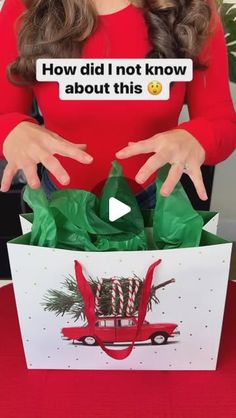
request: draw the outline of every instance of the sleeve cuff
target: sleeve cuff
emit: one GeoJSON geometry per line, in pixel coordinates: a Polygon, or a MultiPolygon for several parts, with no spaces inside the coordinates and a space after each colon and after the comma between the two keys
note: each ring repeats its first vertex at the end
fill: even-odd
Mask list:
{"type": "Polygon", "coordinates": [[[216,150],[216,146],[214,136],[212,132],[211,123],[207,120],[203,118],[199,117],[200,118],[195,118],[183,123],[179,124],[178,127],[179,129],[183,129],[185,130],[195,137],[195,138],[202,146],[206,153],[205,158],[204,164],[209,165],[215,165],[217,162],[217,157],[215,156],[216,150]]]}

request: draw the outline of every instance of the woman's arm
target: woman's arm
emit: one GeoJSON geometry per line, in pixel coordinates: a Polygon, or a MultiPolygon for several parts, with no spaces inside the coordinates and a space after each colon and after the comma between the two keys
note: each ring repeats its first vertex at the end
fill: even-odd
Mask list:
{"type": "Polygon", "coordinates": [[[230,91],[228,77],[228,63],[227,50],[224,35],[224,31],[220,19],[218,18],[217,26],[213,34],[206,43],[199,57],[201,62],[207,62],[208,68],[202,71],[198,70],[194,71],[194,76],[193,81],[187,84],[187,102],[189,110],[190,121],[181,123],[178,128],[184,129],[194,136],[198,140],[205,150],[205,164],[209,165],[213,165],[222,161],[228,157],[234,150],[236,146],[236,114],[233,107],[230,91]]]}
{"type": "Polygon", "coordinates": [[[180,123],[175,129],[160,133],[146,140],[135,143],[129,143],[127,147],[116,153],[117,158],[128,158],[139,154],[154,153],[139,171],[136,176],[136,181],[142,184],[163,165],[169,162],[171,166],[168,176],[161,189],[161,194],[167,196],[172,192],[175,186],[180,179],[184,171],[188,174],[194,184],[200,199],[206,201],[207,197],[200,168],[203,163],[213,165],[225,159],[236,149],[236,117],[231,98],[228,77],[228,61],[223,29],[219,17],[214,15],[214,24],[217,20],[217,27],[206,43],[199,57],[202,62],[207,61],[208,69],[194,71],[194,80],[187,84],[187,100],[190,116],[190,121],[180,123]]]}
{"type": "Polygon", "coordinates": [[[32,105],[32,100],[33,96],[32,91],[29,87],[19,87],[12,84],[7,80],[6,73],[7,65],[17,57],[17,46],[15,24],[17,18],[24,10],[23,2],[20,0],[5,0],[5,3],[0,14],[0,93],[1,97],[0,104],[0,155],[2,152],[8,163],[4,171],[1,184],[1,191],[6,192],[9,190],[13,177],[19,169],[23,170],[28,183],[33,188],[41,187],[37,172],[37,164],[42,163],[57,179],[63,185],[68,185],[70,181],[69,175],[54,154],[62,155],[73,159],[83,164],[90,164],[93,159],[90,155],[85,152],[86,145],[71,143],[65,139],[41,126],[38,126],[37,120],[28,115],[32,105]]]}
{"type": "Polygon", "coordinates": [[[22,121],[28,121],[34,123],[38,123],[37,120],[30,116],[29,113],[31,109],[33,97],[32,89],[28,87],[18,87],[8,81],[6,73],[8,64],[14,61],[18,54],[15,24],[17,18],[24,10],[24,6],[22,0],[5,0],[5,2],[0,13],[0,98],[1,96],[0,105],[0,157],[3,156],[3,151],[2,147],[4,141],[10,132],[22,121]]]}

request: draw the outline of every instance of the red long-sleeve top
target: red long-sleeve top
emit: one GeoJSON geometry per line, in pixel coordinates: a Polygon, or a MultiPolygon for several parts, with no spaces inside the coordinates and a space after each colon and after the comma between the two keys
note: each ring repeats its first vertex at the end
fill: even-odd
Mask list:
{"type": "MultiPolygon", "coordinates": [[[[155,134],[178,127],[190,132],[202,145],[206,152],[205,164],[213,165],[227,158],[235,150],[236,136],[236,117],[229,90],[227,55],[223,29],[220,20],[213,35],[208,38],[199,55],[200,59],[207,61],[208,67],[205,71],[195,70],[193,80],[189,82],[176,82],[172,87],[169,100],[145,101],[136,100],[122,101],[81,101],[64,101],[59,99],[59,88],[57,82],[37,82],[31,87],[19,87],[12,84],[6,79],[6,66],[17,57],[17,35],[14,25],[17,18],[25,9],[22,0],[5,0],[0,16],[0,138],[1,149],[6,137],[15,126],[23,121],[38,122],[28,115],[35,95],[43,116],[46,128],[55,132],[71,142],[87,144],[87,150],[95,159],[91,165],[83,165],[71,159],[57,156],[67,170],[71,178],[70,187],[83,188],[89,190],[106,177],[110,168],[110,163],[115,157],[115,153],[132,141],[147,139],[155,134]],[[190,116],[190,121],[178,124],[178,118],[185,100],[187,103],[190,116]]],[[[141,9],[130,5],[115,13],[98,17],[97,31],[85,42],[82,58],[144,58],[150,48],[147,33],[147,27],[141,9]]],[[[146,160],[148,155],[142,155],[122,161],[125,176],[133,179],[141,166],[146,160]]]]}

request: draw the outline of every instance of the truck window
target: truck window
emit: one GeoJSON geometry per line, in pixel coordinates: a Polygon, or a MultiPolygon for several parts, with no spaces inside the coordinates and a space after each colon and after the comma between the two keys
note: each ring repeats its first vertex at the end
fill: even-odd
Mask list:
{"type": "Polygon", "coordinates": [[[96,326],[99,327],[114,327],[114,320],[112,319],[108,319],[104,320],[100,320],[96,322],[96,326]]]}
{"type": "Polygon", "coordinates": [[[124,327],[127,326],[133,326],[135,325],[135,321],[131,319],[121,319],[120,322],[120,326],[124,327]]]}

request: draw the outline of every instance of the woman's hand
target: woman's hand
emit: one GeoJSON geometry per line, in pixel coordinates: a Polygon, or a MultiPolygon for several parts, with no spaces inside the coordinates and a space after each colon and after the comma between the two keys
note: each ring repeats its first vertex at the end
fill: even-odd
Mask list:
{"type": "Polygon", "coordinates": [[[167,163],[171,164],[168,176],[160,191],[163,196],[168,196],[172,191],[184,172],[188,174],[194,184],[198,195],[201,200],[207,200],[207,196],[200,168],[205,159],[205,151],[198,141],[189,133],[183,129],[177,129],[168,131],[155,135],[149,139],[137,142],[132,142],[128,143],[128,146],[119,151],[116,155],[117,158],[122,159],[128,158],[136,155],[154,153],[141,168],[137,174],[135,179],[140,184],[144,183],[147,179],[161,167],[167,163]]]}
{"type": "Polygon", "coordinates": [[[6,193],[9,189],[13,178],[19,169],[22,169],[26,177],[28,183],[31,188],[40,188],[40,181],[37,174],[37,164],[42,163],[48,171],[52,173],[55,177],[62,185],[66,185],[70,182],[70,178],[67,172],[53,154],[57,154],[72,158],[83,164],[88,164],[92,162],[93,158],[84,151],[86,145],[80,144],[80,145],[71,143],[58,135],[50,131],[43,127],[30,122],[25,121],[18,124],[9,134],[3,144],[3,153],[7,161],[7,165],[4,172],[1,184],[1,191],[6,193]]]}

